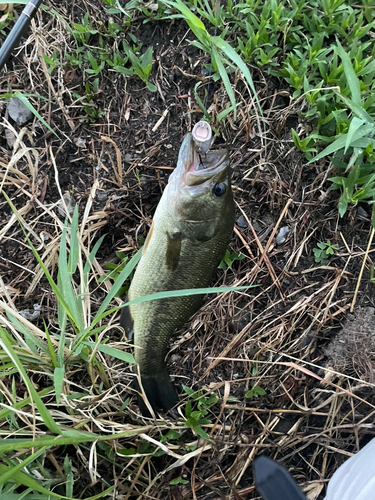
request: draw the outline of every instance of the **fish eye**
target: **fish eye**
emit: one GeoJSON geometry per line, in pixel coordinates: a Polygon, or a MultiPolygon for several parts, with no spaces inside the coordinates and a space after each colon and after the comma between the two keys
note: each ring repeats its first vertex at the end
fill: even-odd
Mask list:
{"type": "Polygon", "coordinates": [[[216,197],[220,197],[224,195],[226,191],[226,185],[223,183],[219,183],[215,185],[213,189],[213,193],[216,197]]]}

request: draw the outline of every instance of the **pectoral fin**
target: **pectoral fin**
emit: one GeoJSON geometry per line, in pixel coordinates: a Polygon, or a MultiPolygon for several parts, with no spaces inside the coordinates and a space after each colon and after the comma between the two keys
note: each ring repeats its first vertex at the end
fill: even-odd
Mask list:
{"type": "Polygon", "coordinates": [[[167,242],[166,263],[167,267],[172,271],[173,271],[177,268],[179,261],[181,250],[181,245],[182,237],[181,233],[176,233],[172,235],[168,233],[167,234],[168,241],[167,242]]]}
{"type": "MultiPolygon", "coordinates": [[[[130,341],[133,337],[134,333],[134,323],[133,319],[131,315],[130,308],[126,306],[122,308],[121,312],[120,321],[120,325],[125,331],[126,336],[130,341]]],[[[128,297],[126,295],[125,302],[125,304],[128,300],[128,297]]]]}

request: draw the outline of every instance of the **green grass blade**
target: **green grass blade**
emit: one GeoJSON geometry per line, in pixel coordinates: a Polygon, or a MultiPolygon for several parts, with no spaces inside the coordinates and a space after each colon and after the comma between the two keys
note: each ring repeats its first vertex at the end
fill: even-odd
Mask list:
{"type": "Polygon", "coordinates": [[[234,120],[236,120],[236,104],[234,92],[227,73],[225,69],[224,65],[218,52],[214,45],[212,48],[212,58],[215,63],[217,67],[225,88],[227,92],[233,108],[234,112],[234,120]]]}
{"type": "Polygon", "coordinates": [[[0,486],[4,485],[8,481],[16,476],[21,470],[40,456],[44,451],[47,447],[44,447],[39,450],[33,453],[24,460],[13,466],[5,466],[8,470],[4,472],[4,470],[0,476],[0,486]]]}
{"type": "Polygon", "coordinates": [[[154,300],[177,297],[195,295],[204,295],[212,293],[223,293],[243,290],[256,287],[259,285],[246,285],[248,286],[228,287],[230,286],[217,287],[213,287],[190,289],[167,291],[159,292],[145,296],[139,297],[128,302],[120,307],[121,308],[126,305],[137,304],[154,300]]]}
{"type": "Polygon", "coordinates": [[[71,316],[69,309],[60,290],[54,281],[47,268],[44,264],[38,253],[33,245],[24,228],[23,227],[22,223],[17,214],[17,212],[13,204],[7,195],[3,190],[2,193],[3,194],[21,226],[21,228],[30,247],[34,255],[42,269],[52,289],[55,294],[58,301],[67,313],[71,320],[74,326],[75,322],[74,317],[71,316]]]}
{"type": "MultiPolygon", "coordinates": [[[[51,490],[45,488],[36,480],[27,474],[21,471],[15,472],[13,473],[14,468],[13,468],[0,464],[0,477],[6,476],[7,478],[9,473],[11,474],[11,479],[17,483],[32,489],[47,496],[48,500],[51,497],[66,500],[76,500],[72,498],[60,495],[56,493],[51,490]]],[[[86,498],[85,500],[95,500],[103,498],[107,495],[113,490],[115,486],[111,486],[111,487],[101,493],[91,497],[86,498]]],[[[2,499],[6,500],[6,496],[2,495],[2,499]]],[[[21,465],[28,460],[27,458],[21,465]]],[[[14,467],[18,467],[18,465],[14,467]]]]}
{"type": "Polygon", "coordinates": [[[59,405],[61,396],[64,378],[65,370],[65,366],[60,366],[62,367],[56,367],[54,371],[54,377],[53,375],[55,391],[56,399],[57,404],[59,405]]]}
{"type": "Polygon", "coordinates": [[[78,228],[78,206],[76,203],[74,210],[70,231],[70,248],[68,264],[68,273],[74,274],[78,266],[79,254],[78,228]]]}
{"type": "Polygon", "coordinates": [[[40,436],[35,439],[11,438],[4,440],[0,440],[0,454],[22,450],[26,450],[34,448],[75,445],[82,443],[88,443],[98,441],[107,441],[115,439],[127,439],[151,430],[154,426],[145,426],[143,427],[137,427],[132,430],[124,431],[110,435],[103,435],[72,429],[62,431],[62,435],[58,436],[44,435],[40,436]]]}
{"type": "MultiPolygon", "coordinates": [[[[14,481],[20,485],[22,485],[49,496],[56,498],[64,499],[66,498],[51,491],[45,488],[36,480],[27,474],[21,471],[15,472],[13,474],[13,468],[0,464],[0,475],[8,477],[10,475],[13,481],[14,481]]],[[[68,500],[73,500],[72,498],[68,500]]]]}
{"type": "Polygon", "coordinates": [[[115,485],[111,486],[101,493],[95,495],[91,497],[88,497],[82,500],[97,500],[102,499],[108,496],[111,491],[115,488],[115,485]]]}
{"type": "Polygon", "coordinates": [[[16,97],[28,108],[45,127],[47,127],[50,132],[52,132],[60,141],[60,138],[36,110],[33,106],[28,100],[21,92],[17,91],[14,93],[14,97],[16,97]]]}
{"type": "Polygon", "coordinates": [[[242,72],[244,76],[247,81],[257,103],[261,116],[262,114],[261,106],[260,104],[254,84],[250,73],[246,65],[242,59],[232,47],[225,41],[220,37],[217,36],[212,38],[214,45],[224,53],[242,72]]]}
{"type": "MultiPolygon", "coordinates": [[[[66,327],[67,317],[67,312],[60,300],[57,300],[57,310],[58,324],[60,328],[61,332],[64,332],[66,327]]],[[[57,282],[57,286],[60,292],[63,289],[61,273],[59,272],[58,271],[57,282]]]]}
{"type": "Polygon", "coordinates": [[[204,114],[205,118],[209,123],[210,121],[210,115],[209,115],[203,102],[199,96],[197,90],[199,86],[200,86],[202,82],[197,82],[197,83],[194,88],[194,96],[200,108],[204,114]]]}
{"type": "Polygon", "coordinates": [[[30,333],[22,323],[14,316],[10,313],[6,311],[6,315],[19,332],[23,334],[28,346],[34,353],[38,355],[37,349],[39,349],[43,352],[47,352],[48,350],[45,345],[40,342],[35,336],[30,333]]]}
{"type": "Polygon", "coordinates": [[[67,228],[65,225],[62,234],[58,261],[59,265],[59,274],[61,278],[60,285],[61,283],[61,292],[68,306],[70,312],[69,317],[74,318],[74,322],[78,327],[79,331],[83,329],[85,325],[83,320],[81,308],[78,303],[80,300],[73,288],[71,275],[69,272],[67,254],[67,243],[66,238],[67,228]]]}
{"type": "Polygon", "coordinates": [[[337,92],[334,93],[346,104],[346,105],[349,110],[353,111],[354,114],[358,117],[366,121],[367,124],[375,124],[375,120],[370,116],[362,106],[357,104],[352,100],[341,94],[337,92]]]}
{"type": "MultiPolygon", "coordinates": [[[[94,318],[88,328],[82,330],[77,336],[74,342],[72,349],[75,350],[92,332],[95,325],[102,319],[109,315],[110,313],[105,311],[119,290],[122,286],[126,278],[128,278],[131,273],[140,259],[142,255],[142,249],[140,249],[130,260],[126,265],[122,272],[119,275],[112,287],[110,291],[106,296],[94,318]]],[[[111,309],[112,313],[118,309],[111,309]]]]}
{"type": "Polygon", "coordinates": [[[346,142],[347,134],[344,134],[340,136],[331,144],[320,153],[307,163],[308,164],[309,164],[318,160],[324,157],[334,153],[345,147],[346,142]]]}
{"type": "Polygon", "coordinates": [[[93,262],[97,252],[99,249],[106,235],[104,235],[100,237],[100,238],[96,243],[93,248],[89,255],[88,259],[85,264],[84,267],[83,271],[84,279],[84,284],[86,288],[88,284],[88,278],[92,263],[93,262]]]}
{"type": "Polygon", "coordinates": [[[57,366],[62,367],[64,366],[64,357],[65,337],[65,324],[63,324],[63,329],[62,327],[57,353],[57,366]]]}
{"type": "Polygon", "coordinates": [[[131,364],[135,364],[135,360],[133,356],[130,353],[123,351],[117,349],[109,346],[100,344],[98,346],[96,343],[92,342],[84,342],[84,344],[96,349],[101,352],[116,358],[127,363],[131,364]]]}
{"type": "Polygon", "coordinates": [[[4,328],[0,327],[0,342],[10,358],[14,364],[17,368],[24,381],[24,382],[28,389],[30,396],[37,407],[41,417],[42,417],[44,423],[52,433],[57,434],[61,434],[61,430],[52,417],[50,413],[42,401],[38,393],[35,389],[28,376],[19,358],[15,352],[7,337],[7,333],[4,328]]]}
{"type": "MultiPolygon", "coordinates": [[[[19,410],[31,404],[32,398],[28,397],[24,399],[12,405],[12,406],[15,410],[19,410]]],[[[12,409],[6,408],[4,408],[0,410],[0,420],[1,420],[13,413],[12,409]]],[[[54,389],[50,387],[42,389],[39,393],[38,393],[40,397],[42,397],[46,395],[54,389]]]]}
{"type": "Polygon", "coordinates": [[[47,338],[48,350],[52,363],[54,367],[58,366],[58,364],[56,356],[53,345],[51,339],[51,337],[46,324],[44,320],[44,325],[46,337],[47,338]]]}
{"type": "MultiPolygon", "coordinates": [[[[214,287],[206,288],[188,289],[169,291],[159,292],[145,296],[134,299],[126,303],[119,307],[114,308],[103,313],[96,319],[99,321],[109,315],[128,305],[140,303],[166,298],[185,296],[194,295],[204,295],[210,293],[221,293],[237,291],[252,288],[259,286],[260,285],[246,285],[248,286],[230,287],[214,287]]],[[[86,331],[86,335],[90,334],[90,331],[86,331]]]]}
{"type": "MultiPolygon", "coordinates": [[[[235,112],[235,107],[234,109],[233,106],[231,106],[221,111],[217,116],[217,121],[219,122],[225,118],[226,118],[226,116],[234,110],[235,112]]],[[[237,103],[236,106],[237,107],[241,104],[239,103],[237,103]]],[[[237,113],[234,113],[234,114],[235,115],[237,113]]]]}
{"type": "MultiPolygon", "coordinates": [[[[344,148],[347,140],[347,134],[342,134],[344,135],[338,137],[333,143],[326,148],[320,153],[307,163],[307,165],[320,159],[324,157],[332,154],[344,148]]],[[[367,137],[356,137],[356,134],[354,132],[351,142],[351,147],[356,148],[366,148],[372,141],[372,139],[367,137]]]]}
{"type": "Polygon", "coordinates": [[[101,315],[107,308],[124,282],[129,276],[139,261],[142,255],[142,249],[140,249],[130,260],[125,267],[118,277],[116,281],[107,295],[94,318],[92,322],[92,326],[97,323],[98,319],[101,315]]]}

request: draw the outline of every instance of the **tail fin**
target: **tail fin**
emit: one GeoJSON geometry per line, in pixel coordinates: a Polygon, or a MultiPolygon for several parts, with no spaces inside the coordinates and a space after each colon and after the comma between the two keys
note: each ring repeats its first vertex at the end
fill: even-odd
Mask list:
{"type": "Polygon", "coordinates": [[[166,370],[164,372],[153,375],[140,374],[143,391],[139,385],[139,381],[136,379],[134,386],[139,393],[138,400],[138,404],[142,414],[144,416],[150,417],[151,416],[144,399],[145,396],[154,411],[160,410],[166,412],[172,409],[179,401],[177,394],[166,370]]]}

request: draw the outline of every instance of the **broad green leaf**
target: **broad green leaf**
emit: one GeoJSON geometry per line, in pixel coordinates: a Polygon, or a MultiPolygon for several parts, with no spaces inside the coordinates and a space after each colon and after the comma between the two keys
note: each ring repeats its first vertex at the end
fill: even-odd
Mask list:
{"type": "Polygon", "coordinates": [[[157,91],[157,87],[153,84],[149,82],[146,82],[146,85],[148,89],[152,92],[156,92],[157,91]]]}
{"type": "Polygon", "coordinates": [[[369,115],[361,104],[358,104],[353,101],[340,93],[336,91],[335,90],[335,95],[337,95],[346,105],[349,110],[353,111],[354,114],[358,117],[366,121],[367,124],[374,124],[375,126],[375,122],[373,118],[369,115]]]}
{"type": "Polygon", "coordinates": [[[300,149],[301,149],[301,141],[299,137],[297,132],[292,128],[291,129],[293,141],[296,147],[300,149]]]}
{"type": "Polygon", "coordinates": [[[142,63],[144,67],[151,66],[152,68],[152,61],[153,51],[153,47],[151,46],[150,45],[144,54],[143,53],[142,59],[142,63]]]}
{"type": "Polygon", "coordinates": [[[347,133],[345,146],[344,153],[346,153],[348,148],[349,147],[354,134],[359,128],[365,124],[365,121],[356,117],[353,117],[349,127],[348,133],[347,133]]]}
{"type": "Polygon", "coordinates": [[[128,75],[134,75],[134,70],[132,68],[130,69],[125,68],[121,66],[114,66],[114,68],[113,69],[123,74],[128,75]]]}
{"type": "Polygon", "coordinates": [[[331,177],[333,178],[328,178],[327,180],[332,182],[338,185],[344,185],[345,181],[345,178],[341,177],[331,177]]]}
{"type": "Polygon", "coordinates": [[[205,45],[206,51],[210,51],[212,43],[211,38],[206,29],[202,21],[196,16],[190,10],[181,0],[172,1],[168,0],[163,0],[163,3],[174,7],[182,13],[186,20],[190,28],[201,43],[205,45]]]}
{"type": "Polygon", "coordinates": [[[197,435],[208,441],[212,441],[211,440],[207,433],[199,426],[192,426],[193,430],[195,431],[197,435]]]}
{"type": "Polygon", "coordinates": [[[343,217],[347,210],[348,204],[348,202],[345,196],[345,193],[343,193],[340,197],[339,201],[338,206],[340,217],[343,217]]]}
{"type": "Polygon", "coordinates": [[[337,39],[337,50],[340,57],[342,61],[344,71],[351,93],[352,99],[355,104],[360,105],[361,101],[360,82],[355,72],[349,55],[343,48],[337,39]]]}

